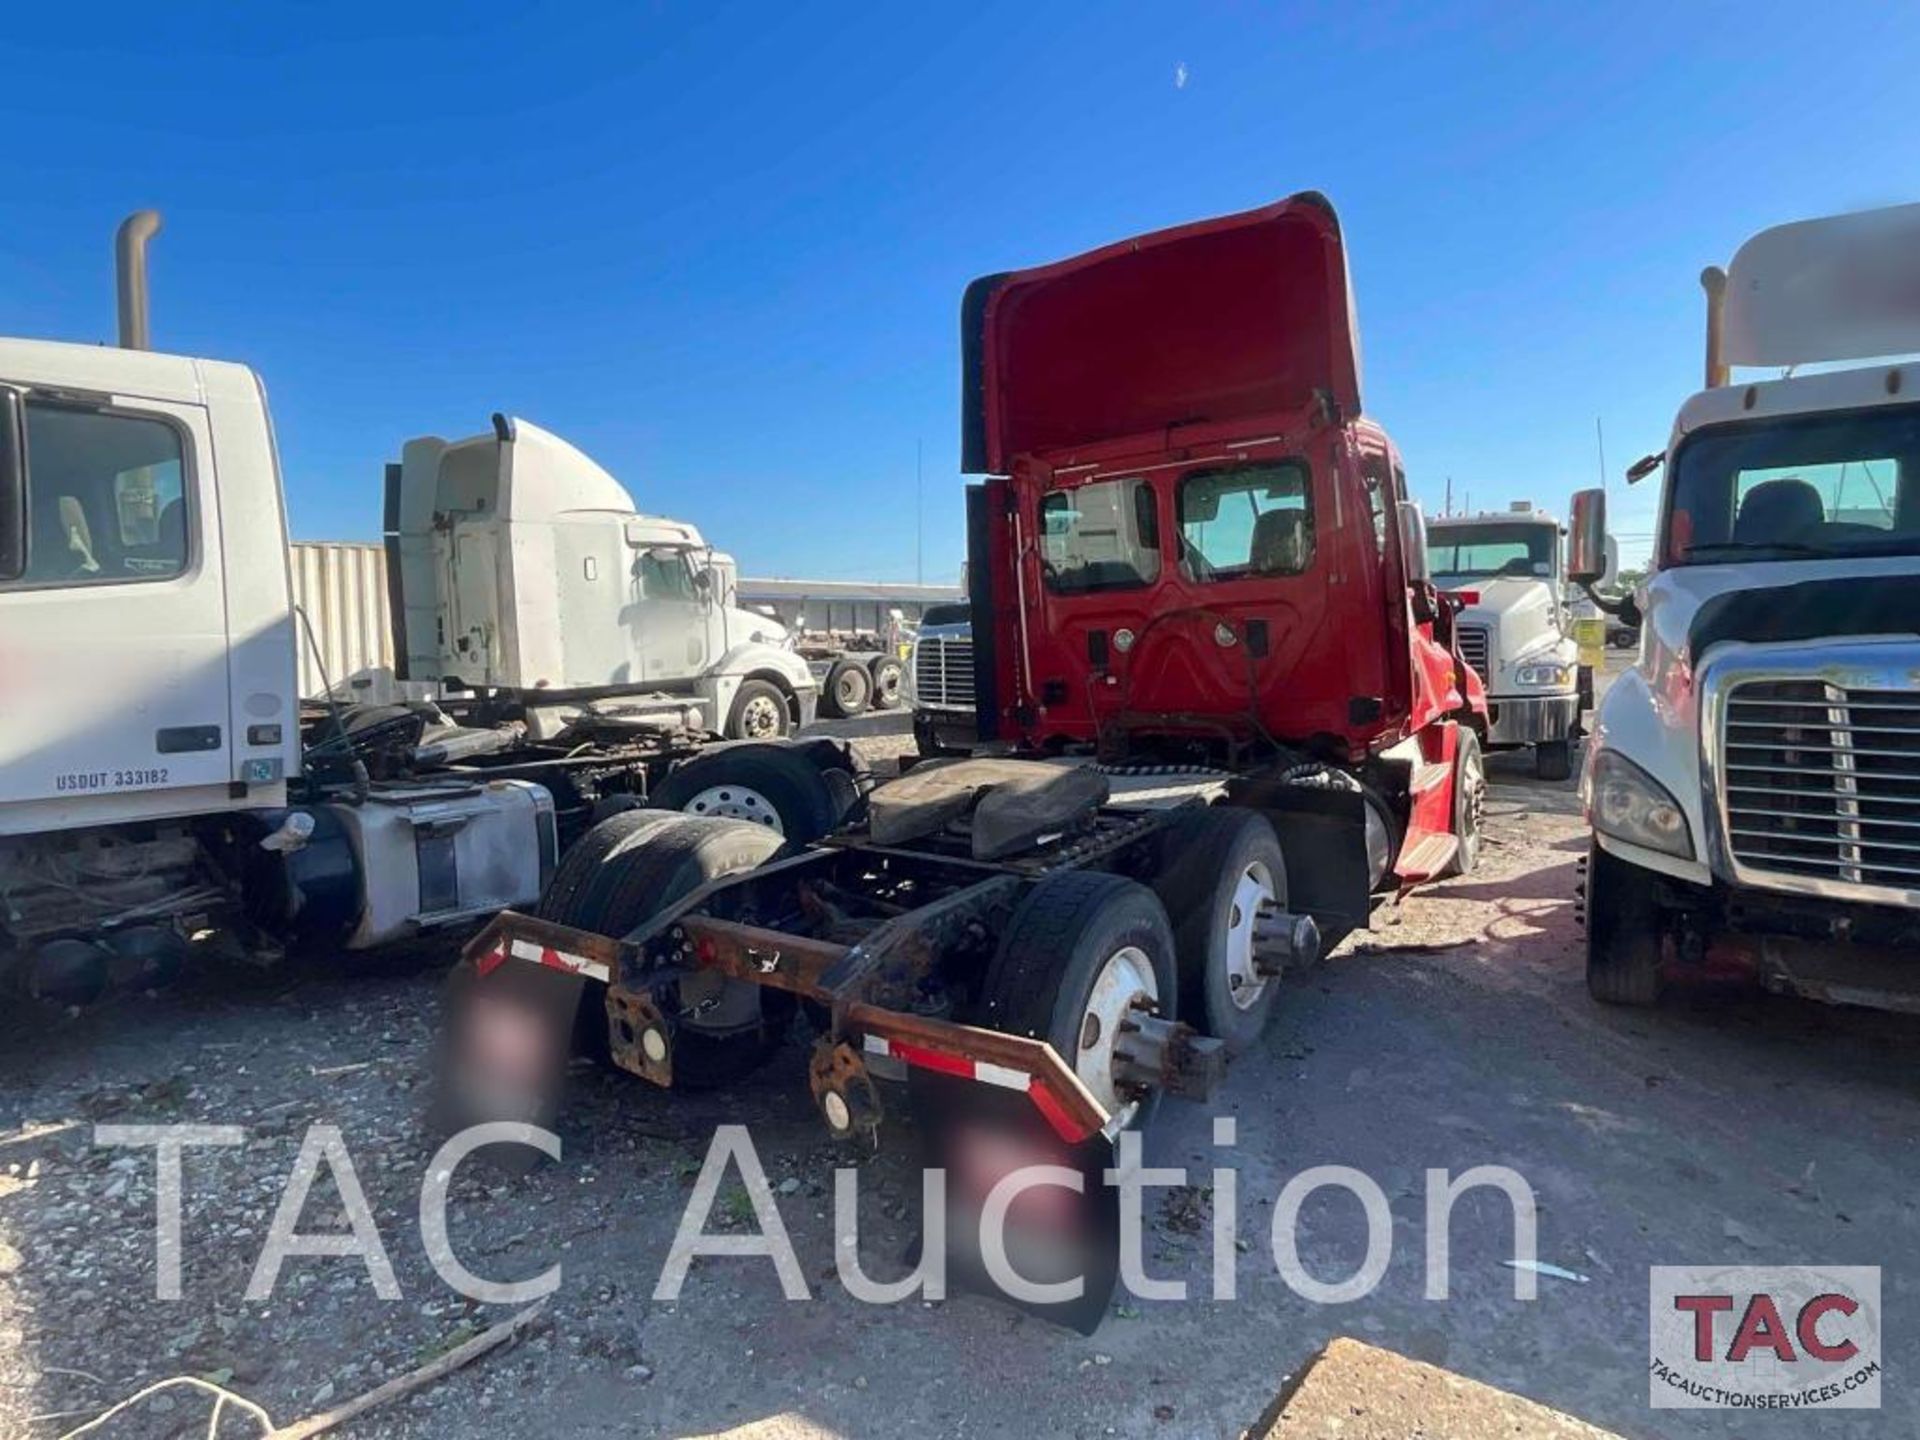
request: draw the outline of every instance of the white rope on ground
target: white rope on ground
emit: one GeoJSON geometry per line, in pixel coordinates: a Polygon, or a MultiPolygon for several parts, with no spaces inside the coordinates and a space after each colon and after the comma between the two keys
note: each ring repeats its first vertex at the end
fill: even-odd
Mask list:
{"type": "Polygon", "coordinates": [[[233,1403],[261,1426],[262,1434],[270,1434],[277,1428],[268,1412],[256,1403],[229,1389],[196,1376],[178,1375],[160,1380],[127,1397],[86,1423],[63,1434],[59,1440],[72,1440],[95,1431],[119,1414],[166,1389],[180,1385],[195,1388],[213,1395],[215,1400],[207,1431],[208,1440],[217,1440],[220,1425],[226,1405],[233,1403]]]}
{"type": "MultiPolygon", "coordinates": [[[[547,1304],[543,1299],[429,1362],[329,1410],[279,1427],[263,1407],[242,1395],[198,1376],[178,1375],[155,1382],[78,1427],[64,1433],[58,1440],[74,1440],[94,1432],[114,1417],[163,1390],[180,1384],[193,1387],[215,1397],[206,1440],[216,1440],[227,1405],[232,1404],[260,1426],[263,1440],[306,1440],[380,1405],[424,1387],[519,1337],[539,1319],[547,1304]]],[[[85,1412],[56,1412],[61,1415],[85,1412]]]]}

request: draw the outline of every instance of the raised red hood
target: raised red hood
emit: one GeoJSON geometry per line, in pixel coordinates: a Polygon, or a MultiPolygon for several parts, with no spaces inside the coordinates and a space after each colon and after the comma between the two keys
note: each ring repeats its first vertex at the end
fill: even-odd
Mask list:
{"type": "Polygon", "coordinates": [[[1324,390],[1348,417],[1360,411],[1358,338],[1339,223],[1327,199],[1306,191],[1267,207],[1143,235],[1047,266],[984,277],[969,286],[963,305],[963,471],[1008,474],[1015,458],[1191,424],[1219,424],[1297,412],[1324,390]]]}

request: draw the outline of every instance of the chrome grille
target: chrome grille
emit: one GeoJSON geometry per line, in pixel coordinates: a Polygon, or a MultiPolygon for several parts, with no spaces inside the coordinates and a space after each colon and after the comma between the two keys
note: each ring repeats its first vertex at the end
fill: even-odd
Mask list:
{"type": "Polygon", "coordinates": [[[967,636],[924,636],[916,643],[914,654],[915,703],[919,707],[973,710],[975,702],[973,641],[967,636]]]}
{"type": "Polygon", "coordinates": [[[1489,633],[1486,626],[1462,625],[1457,629],[1457,642],[1462,658],[1477,672],[1484,683],[1491,683],[1488,671],[1489,633]]]}
{"type": "Polygon", "coordinates": [[[1847,688],[1812,679],[1737,682],[1729,689],[1722,738],[1728,848],[1737,862],[1753,870],[1839,882],[1909,890],[1920,889],[1920,691],[1847,688]]]}

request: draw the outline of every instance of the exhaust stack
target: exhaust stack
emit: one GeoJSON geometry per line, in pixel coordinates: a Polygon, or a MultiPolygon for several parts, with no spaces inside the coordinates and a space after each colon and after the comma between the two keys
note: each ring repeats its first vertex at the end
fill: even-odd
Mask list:
{"type": "Polygon", "coordinates": [[[1725,298],[1728,282],[1727,272],[1718,267],[1708,267],[1699,278],[1707,300],[1706,356],[1705,371],[1706,387],[1710,389],[1722,387],[1730,383],[1730,366],[1725,362],[1723,337],[1725,298]]]}
{"type": "Polygon", "coordinates": [[[123,221],[116,234],[116,270],[118,309],[118,345],[124,349],[150,350],[149,299],[146,254],[148,242],[163,227],[160,213],[151,209],[134,212],[123,221]]]}

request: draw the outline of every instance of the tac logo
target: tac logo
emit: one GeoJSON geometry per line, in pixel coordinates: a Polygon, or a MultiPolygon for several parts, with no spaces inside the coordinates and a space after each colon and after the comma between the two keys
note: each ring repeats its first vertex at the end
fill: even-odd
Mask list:
{"type": "Polygon", "coordinates": [[[1878,1267],[1704,1267],[1652,1267],[1650,1283],[1650,1403],[1654,1408],[1877,1409],[1880,1405],[1881,1367],[1880,1271],[1878,1267]]]}

